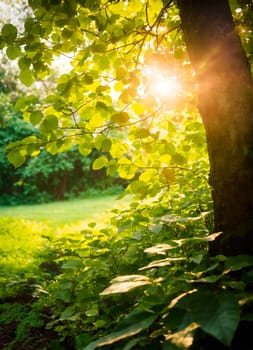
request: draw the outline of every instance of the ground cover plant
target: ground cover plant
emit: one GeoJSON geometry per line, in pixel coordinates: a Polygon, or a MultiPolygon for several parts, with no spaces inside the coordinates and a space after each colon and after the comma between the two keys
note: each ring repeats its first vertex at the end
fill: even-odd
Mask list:
{"type": "Polygon", "coordinates": [[[252,348],[253,218],[252,103],[252,1],[246,0],[177,0],[113,1],[66,0],[42,1],[30,0],[22,23],[12,24],[7,21],[1,27],[0,46],[7,58],[18,63],[20,82],[30,90],[15,102],[15,110],[20,111],[24,119],[35,127],[38,133],[13,142],[6,147],[8,161],[17,168],[46,151],[52,155],[65,154],[75,147],[85,159],[98,152],[92,163],[92,172],[103,171],[108,175],[128,181],[125,194],[131,194],[132,202],[122,210],[116,209],[103,228],[96,219],[78,230],[70,225],[61,228],[33,226],[29,222],[3,221],[3,236],[12,236],[16,227],[22,244],[22,230],[26,237],[38,237],[38,248],[8,254],[8,245],[3,248],[5,259],[1,281],[1,307],[2,347],[9,349],[75,349],[79,350],[112,349],[138,349],[247,350],[252,348]],[[69,66],[57,76],[52,76],[53,66],[67,60],[69,66]],[[38,94],[33,88],[35,82],[46,86],[49,77],[51,88],[38,94]],[[15,255],[24,265],[14,267],[15,255]]]}
{"type": "Polygon", "coordinates": [[[1,218],[1,237],[13,238],[8,247],[2,244],[1,291],[1,336],[3,349],[95,349],[101,347],[111,349],[187,349],[228,349],[230,344],[236,350],[242,341],[246,350],[250,348],[251,337],[249,332],[245,332],[250,327],[252,300],[251,290],[253,265],[253,257],[244,255],[229,258],[222,255],[211,258],[208,254],[208,243],[216,238],[217,234],[210,234],[211,223],[209,211],[200,213],[198,209],[199,202],[193,202],[185,210],[185,198],[166,198],[146,203],[134,202],[124,209],[114,209],[114,215],[111,219],[111,223],[99,228],[93,222],[82,230],[69,226],[55,234],[55,227],[13,218],[1,218]],[[167,208],[167,200],[173,201],[173,212],[167,208]],[[245,334],[239,331],[238,325],[244,329],[245,334]]]}

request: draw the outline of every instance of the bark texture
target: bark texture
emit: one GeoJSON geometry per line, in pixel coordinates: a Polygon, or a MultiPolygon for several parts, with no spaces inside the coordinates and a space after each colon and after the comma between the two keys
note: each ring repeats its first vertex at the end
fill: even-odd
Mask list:
{"type": "Polygon", "coordinates": [[[210,245],[211,254],[217,254],[221,253],[226,255],[247,254],[253,254],[253,158],[249,151],[253,143],[253,100],[252,79],[249,64],[233,22],[232,15],[227,0],[177,0],[181,18],[183,31],[191,62],[196,72],[199,85],[199,109],[205,127],[210,164],[210,184],[212,188],[212,194],[214,205],[215,232],[223,231],[223,235],[210,245]]]}

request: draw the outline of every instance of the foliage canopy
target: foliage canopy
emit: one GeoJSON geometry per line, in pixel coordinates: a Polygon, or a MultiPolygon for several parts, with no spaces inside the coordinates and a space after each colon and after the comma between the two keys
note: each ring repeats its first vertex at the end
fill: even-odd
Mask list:
{"type": "MultiPolygon", "coordinates": [[[[88,156],[93,148],[103,152],[109,152],[109,156],[103,156],[94,163],[94,169],[106,168],[108,175],[112,175],[116,172],[125,179],[132,179],[144,172],[142,176],[132,187],[139,188],[139,192],[157,173],[161,180],[151,192],[154,196],[164,184],[170,185],[174,180],[174,170],[181,167],[187,169],[194,159],[194,171],[204,166],[197,163],[193,153],[201,153],[199,146],[203,143],[203,153],[205,145],[203,133],[195,133],[201,126],[195,109],[194,83],[191,83],[192,73],[182,42],[178,12],[175,6],[157,1],[148,3],[132,2],[43,2],[29,1],[35,16],[26,18],[23,34],[17,34],[17,30],[9,23],[2,27],[2,46],[7,45],[6,55],[11,59],[17,59],[20,70],[20,79],[26,85],[31,85],[34,80],[46,79],[51,71],[50,65],[54,59],[61,64],[62,58],[68,56],[72,66],[70,71],[61,75],[55,83],[55,93],[42,98],[32,95],[19,98],[15,108],[23,112],[24,118],[39,128],[40,136],[29,137],[7,147],[9,160],[16,166],[21,165],[27,156],[36,156],[43,147],[53,154],[70,149],[73,144],[77,144],[82,155],[88,156]],[[178,87],[176,103],[171,89],[172,98],[156,95],[155,84],[156,75],[177,81],[178,87]],[[187,151],[192,152],[192,161],[184,156],[187,151]],[[180,145],[185,138],[184,150],[180,145]],[[183,85],[189,87],[183,90],[183,85]]],[[[199,156],[201,164],[204,158],[199,156]]]]}

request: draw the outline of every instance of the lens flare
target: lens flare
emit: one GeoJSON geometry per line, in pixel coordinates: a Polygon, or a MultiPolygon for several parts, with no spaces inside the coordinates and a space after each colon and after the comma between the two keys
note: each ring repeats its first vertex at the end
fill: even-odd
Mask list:
{"type": "Polygon", "coordinates": [[[147,89],[148,94],[160,99],[165,100],[174,100],[179,96],[182,91],[182,86],[180,81],[177,76],[173,70],[167,71],[169,70],[164,70],[156,66],[148,66],[145,70],[145,74],[148,80],[147,89]]]}
{"type": "Polygon", "coordinates": [[[171,99],[175,99],[179,94],[180,93],[181,85],[176,76],[166,76],[166,74],[163,78],[163,76],[158,76],[154,77],[151,82],[149,88],[150,93],[158,97],[171,99]]]}

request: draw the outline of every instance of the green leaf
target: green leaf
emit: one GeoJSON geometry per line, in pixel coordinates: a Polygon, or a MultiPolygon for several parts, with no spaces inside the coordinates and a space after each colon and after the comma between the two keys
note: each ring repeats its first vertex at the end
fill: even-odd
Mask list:
{"type": "Polygon", "coordinates": [[[180,165],[184,164],[186,159],[182,154],[176,153],[171,156],[172,162],[173,162],[178,165],[180,165]]]}
{"type": "Polygon", "coordinates": [[[29,118],[31,123],[34,125],[35,125],[39,124],[42,119],[43,115],[41,111],[35,111],[31,113],[29,118]]]}
{"type": "Polygon", "coordinates": [[[29,69],[30,66],[32,62],[31,59],[25,56],[23,57],[21,57],[18,61],[18,65],[21,70],[23,69],[26,70],[24,69],[29,69]]]}
{"type": "Polygon", "coordinates": [[[138,115],[142,115],[145,111],[146,107],[142,104],[138,103],[133,103],[131,107],[136,114],[138,115]]]}
{"type": "Polygon", "coordinates": [[[76,321],[78,318],[79,320],[80,312],[77,313],[75,307],[76,306],[68,306],[60,315],[60,320],[63,320],[76,321]]]}
{"type": "Polygon", "coordinates": [[[153,261],[146,266],[138,269],[140,270],[140,271],[148,269],[158,268],[162,267],[166,267],[170,265],[172,264],[170,263],[177,261],[182,261],[187,259],[185,258],[164,258],[166,259],[157,260],[153,261]]]}
{"type": "Polygon", "coordinates": [[[111,120],[113,122],[120,124],[124,124],[128,122],[129,120],[129,114],[126,112],[118,112],[120,113],[116,113],[112,115],[111,120]]]}
{"type": "Polygon", "coordinates": [[[146,138],[150,136],[150,131],[148,129],[144,128],[140,128],[139,130],[138,128],[135,134],[135,137],[141,139],[146,138]]]}
{"type": "Polygon", "coordinates": [[[111,148],[112,145],[112,141],[110,139],[106,139],[104,140],[103,141],[101,147],[102,152],[109,152],[111,148]]]}
{"type": "Polygon", "coordinates": [[[58,118],[54,115],[50,115],[46,116],[46,117],[44,121],[47,125],[47,127],[49,130],[53,130],[58,128],[58,118]]]}
{"type": "Polygon", "coordinates": [[[98,170],[104,167],[105,167],[108,162],[108,161],[107,157],[103,156],[102,156],[98,158],[93,162],[92,169],[94,170],[98,170]]]}
{"type": "Polygon", "coordinates": [[[92,84],[93,84],[94,79],[93,78],[91,75],[87,74],[85,74],[84,78],[84,82],[89,85],[92,84]]]}
{"type": "Polygon", "coordinates": [[[119,176],[123,179],[129,180],[133,178],[135,176],[137,169],[135,166],[130,164],[131,165],[122,164],[124,165],[119,165],[118,170],[119,176]]]}
{"type": "Polygon", "coordinates": [[[97,43],[93,45],[92,46],[92,51],[94,52],[98,52],[100,53],[105,52],[107,47],[106,46],[104,43],[97,43]]]}
{"type": "Polygon", "coordinates": [[[15,110],[19,110],[22,111],[26,109],[26,107],[31,106],[29,105],[34,105],[38,103],[39,103],[39,98],[34,95],[30,95],[28,96],[22,97],[18,99],[15,105],[15,110]]]}
{"type": "Polygon", "coordinates": [[[110,152],[111,156],[114,158],[119,158],[121,157],[128,152],[129,148],[129,145],[127,143],[119,142],[114,142],[111,147],[110,152]]]}
{"type": "Polygon", "coordinates": [[[139,310],[134,310],[121,321],[112,333],[96,341],[91,343],[87,346],[81,350],[94,350],[99,347],[112,344],[121,340],[134,336],[152,325],[156,318],[156,315],[149,311],[139,310]]]}
{"type": "Polygon", "coordinates": [[[98,308],[98,304],[93,304],[92,307],[85,311],[86,316],[90,317],[98,315],[99,311],[98,308]]]}
{"type": "Polygon", "coordinates": [[[102,292],[101,291],[100,295],[108,295],[112,294],[125,293],[138,287],[146,285],[151,284],[149,277],[141,275],[128,275],[124,276],[120,276],[112,280],[112,285],[107,288],[102,292]]]}
{"type": "Polygon", "coordinates": [[[171,343],[168,342],[164,344],[163,348],[161,349],[166,350],[184,350],[190,348],[190,347],[193,343],[194,339],[194,333],[199,326],[195,323],[194,322],[189,325],[183,329],[177,332],[170,334],[166,337],[166,341],[171,341],[171,343]]]}
{"type": "Polygon", "coordinates": [[[127,74],[127,73],[126,69],[122,67],[118,67],[116,70],[115,74],[116,80],[122,80],[127,74]]]}
{"type": "Polygon", "coordinates": [[[141,343],[141,342],[146,340],[145,336],[141,336],[139,337],[135,337],[127,342],[123,349],[122,350],[138,349],[137,348],[136,346],[139,344],[137,343],[141,343]]]}
{"type": "Polygon", "coordinates": [[[17,35],[17,29],[14,25],[10,24],[5,24],[2,28],[1,33],[5,41],[9,43],[9,42],[13,42],[16,39],[17,35]]]}
{"type": "Polygon", "coordinates": [[[8,153],[7,157],[9,162],[15,166],[16,168],[21,166],[25,161],[26,160],[25,156],[22,155],[19,150],[12,150],[8,153]]]}
{"type": "Polygon", "coordinates": [[[153,254],[160,254],[165,255],[166,251],[169,250],[174,249],[178,247],[178,245],[176,244],[170,245],[172,244],[167,244],[163,243],[165,244],[158,244],[154,246],[147,248],[143,251],[146,253],[153,254]]]}
{"type": "Polygon", "coordinates": [[[62,265],[62,269],[78,269],[83,266],[82,265],[82,264],[80,260],[68,260],[67,262],[62,265]]]}
{"type": "Polygon", "coordinates": [[[55,298],[61,300],[67,303],[69,303],[71,300],[71,296],[73,288],[73,286],[72,282],[64,282],[66,283],[61,283],[61,289],[55,289],[53,292],[54,299],[55,298]]]}
{"type": "Polygon", "coordinates": [[[32,72],[28,69],[22,69],[20,72],[19,77],[20,81],[25,85],[29,87],[30,86],[33,84],[34,80],[32,72]]]}
{"type": "Polygon", "coordinates": [[[102,320],[98,320],[94,322],[95,327],[98,328],[102,328],[106,327],[107,323],[107,321],[100,319],[102,320]]]}
{"type": "Polygon", "coordinates": [[[156,171],[155,169],[148,169],[146,170],[140,174],[139,179],[141,181],[145,182],[149,182],[151,179],[155,177],[156,171]]]}
{"type": "Polygon", "coordinates": [[[177,306],[185,308],[190,314],[192,321],[198,323],[203,330],[217,339],[225,345],[229,347],[240,320],[240,310],[238,302],[232,293],[227,291],[223,291],[218,293],[206,290],[200,290],[185,297],[178,302],[177,306]]]}
{"type": "Polygon", "coordinates": [[[20,56],[21,52],[21,49],[18,47],[12,46],[8,46],[7,51],[6,49],[6,53],[9,58],[9,59],[14,60],[19,56],[20,56]]]}
{"type": "Polygon", "coordinates": [[[163,224],[154,224],[150,226],[149,229],[150,231],[156,234],[158,234],[162,229],[163,228],[163,224]]]}
{"type": "Polygon", "coordinates": [[[236,256],[233,256],[228,258],[225,264],[225,266],[233,271],[237,271],[242,269],[246,267],[253,266],[253,256],[247,255],[240,255],[236,256]]]}
{"type": "Polygon", "coordinates": [[[82,156],[87,156],[91,153],[92,149],[93,148],[88,146],[90,145],[88,145],[84,143],[85,144],[79,144],[79,146],[78,146],[80,154],[84,155],[82,156]]]}
{"type": "Polygon", "coordinates": [[[41,132],[43,132],[47,133],[52,131],[53,130],[57,129],[58,125],[58,118],[54,115],[47,115],[41,124],[40,127],[41,132]]]}

